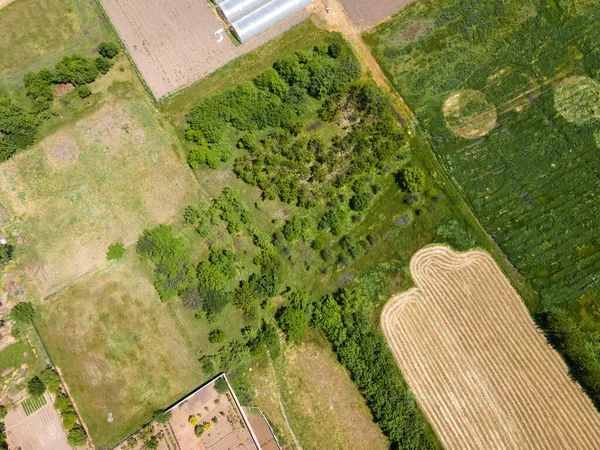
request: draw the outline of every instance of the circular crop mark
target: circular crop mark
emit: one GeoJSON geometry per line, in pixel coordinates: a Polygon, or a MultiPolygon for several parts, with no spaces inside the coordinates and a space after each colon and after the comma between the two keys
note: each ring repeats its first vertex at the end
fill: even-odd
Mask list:
{"type": "Polygon", "coordinates": [[[600,83],[590,78],[581,76],[574,76],[567,79],[558,86],[554,92],[554,105],[557,112],[570,123],[579,124],[586,124],[600,120],[600,83]]]}
{"type": "Polygon", "coordinates": [[[467,139],[473,139],[481,137],[487,134],[493,129],[496,124],[497,114],[493,105],[488,101],[483,93],[479,91],[471,89],[467,89],[452,94],[445,102],[443,106],[444,119],[447,127],[457,136],[467,139]]]}

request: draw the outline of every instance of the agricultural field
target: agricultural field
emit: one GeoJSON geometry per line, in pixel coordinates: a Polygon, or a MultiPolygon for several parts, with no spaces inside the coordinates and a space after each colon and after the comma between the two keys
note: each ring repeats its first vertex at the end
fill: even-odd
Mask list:
{"type": "Polygon", "coordinates": [[[259,47],[307,18],[309,14],[301,13],[290,18],[248,43],[238,47],[224,31],[225,25],[219,18],[215,10],[204,0],[186,0],[175,3],[164,0],[157,0],[138,2],[119,0],[100,0],[103,7],[154,96],[160,99],[202,78],[236,58],[259,47]]]}
{"type": "Polygon", "coordinates": [[[450,449],[468,448],[595,449],[600,441],[600,415],[578,385],[570,377],[565,363],[550,346],[535,325],[521,299],[492,258],[482,251],[458,253],[445,246],[431,246],[419,251],[411,258],[410,271],[417,286],[391,299],[382,311],[381,326],[398,362],[425,414],[430,421],[445,448],[450,449]]]}
{"type": "Polygon", "coordinates": [[[414,0],[339,0],[351,20],[360,28],[365,28],[371,26],[376,23],[386,19],[414,0]]]}

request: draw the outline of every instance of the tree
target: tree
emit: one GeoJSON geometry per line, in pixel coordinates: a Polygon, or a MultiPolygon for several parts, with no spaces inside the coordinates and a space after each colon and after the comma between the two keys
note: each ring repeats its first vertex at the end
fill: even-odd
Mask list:
{"type": "Polygon", "coordinates": [[[341,54],[342,50],[341,44],[337,42],[333,42],[335,43],[330,44],[328,49],[328,53],[330,57],[334,58],[338,58],[341,54]]]}
{"type": "Polygon", "coordinates": [[[2,404],[0,404],[0,420],[3,420],[6,416],[8,411],[6,406],[2,404]]]}
{"type": "Polygon", "coordinates": [[[214,343],[220,343],[224,341],[226,337],[224,331],[220,329],[213,329],[209,334],[209,342],[214,343]]]}
{"type": "Polygon", "coordinates": [[[31,145],[35,140],[36,134],[40,124],[40,120],[19,106],[13,101],[4,95],[0,95],[0,162],[5,161],[17,151],[25,148],[31,145]]]}
{"type": "Polygon", "coordinates": [[[99,74],[99,71],[94,60],[85,58],[80,56],[66,56],[55,66],[54,77],[54,81],[58,83],[71,83],[76,86],[80,86],[91,83],[96,80],[99,74]]]}
{"type": "Polygon", "coordinates": [[[87,435],[84,428],[80,425],[75,425],[69,432],[67,438],[67,443],[72,446],[77,447],[84,447],[87,443],[87,435]]]}
{"type": "Polygon", "coordinates": [[[351,209],[358,212],[366,210],[368,208],[370,199],[366,193],[358,193],[351,198],[349,204],[351,209]]]}
{"type": "Polygon", "coordinates": [[[34,107],[34,112],[41,112],[47,110],[50,106],[54,98],[54,93],[52,87],[52,72],[46,68],[36,73],[31,72],[27,73],[23,76],[23,81],[26,89],[25,90],[26,95],[30,98],[34,107]]]}
{"type": "Polygon", "coordinates": [[[56,370],[55,371],[52,367],[48,367],[40,372],[39,377],[46,386],[49,391],[55,394],[61,393],[61,387],[60,378],[56,370]]]}
{"type": "Polygon", "coordinates": [[[77,95],[82,99],[84,99],[92,95],[91,88],[87,85],[82,85],[84,86],[79,86],[77,89],[77,95]]]}
{"type": "Polygon", "coordinates": [[[117,260],[122,258],[125,254],[125,248],[123,244],[121,243],[114,243],[116,244],[111,244],[108,249],[107,256],[107,260],[117,260]]]}
{"type": "Polygon", "coordinates": [[[75,425],[77,421],[77,416],[75,412],[71,407],[70,409],[62,412],[61,415],[62,423],[64,428],[68,431],[74,428],[75,425]]]}
{"type": "Polygon", "coordinates": [[[227,383],[223,377],[221,377],[215,382],[214,387],[215,390],[218,394],[223,395],[229,392],[229,387],[227,383]]]}
{"type": "Polygon", "coordinates": [[[283,233],[286,239],[291,242],[299,239],[306,240],[310,231],[310,223],[308,218],[301,218],[295,217],[287,220],[283,228],[283,233]]]}
{"type": "Polygon", "coordinates": [[[33,318],[34,314],[34,308],[31,302],[21,302],[14,307],[11,311],[11,317],[18,322],[27,323],[31,322],[33,318]]]}
{"type": "Polygon", "coordinates": [[[278,323],[280,327],[286,335],[288,340],[294,340],[305,333],[309,323],[309,319],[303,310],[292,307],[284,307],[278,317],[278,323]]]}
{"type": "Polygon", "coordinates": [[[94,61],[100,73],[105,74],[111,69],[113,65],[112,61],[102,56],[97,56],[94,61]]]}
{"type": "Polygon", "coordinates": [[[106,58],[111,59],[115,57],[119,52],[119,47],[116,43],[112,42],[108,42],[104,41],[99,44],[99,51],[100,55],[106,58]]]}
{"type": "Polygon", "coordinates": [[[172,415],[171,411],[157,410],[153,413],[153,420],[159,423],[164,424],[168,423],[171,419],[172,415]]]}
{"type": "Polygon", "coordinates": [[[61,393],[57,395],[54,405],[55,409],[61,412],[64,412],[72,408],[70,401],[68,397],[68,396],[63,393],[61,393]]]}
{"type": "Polygon", "coordinates": [[[396,174],[395,178],[398,185],[401,189],[410,193],[417,193],[423,190],[425,179],[425,174],[423,170],[424,169],[412,167],[409,167],[402,169],[396,174]]]}
{"type": "Polygon", "coordinates": [[[27,390],[30,395],[42,395],[46,391],[46,387],[42,380],[37,376],[35,376],[29,380],[27,384],[27,390]]]}

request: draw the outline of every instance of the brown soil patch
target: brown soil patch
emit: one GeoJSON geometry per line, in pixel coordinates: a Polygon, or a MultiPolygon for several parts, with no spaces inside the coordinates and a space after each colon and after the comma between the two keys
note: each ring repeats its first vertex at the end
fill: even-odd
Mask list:
{"type": "Polygon", "coordinates": [[[391,348],[422,409],[447,449],[597,449],[600,442],[600,416],[578,385],[570,379],[565,363],[546,341],[542,333],[537,329],[520,297],[492,258],[484,252],[476,251],[460,254],[446,247],[436,246],[426,248],[416,253],[410,263],[411,273],[417,287],[395,297],[387,303],[382,314],[382,327],[391,348]]]}
{"type": "Polygon", "coordinates": [[[245,53],[255,49],[307,18],[307,13],[300,13],[287,19],[262,35],[237,48],[225,33],[220,43],[216,32],[223,29],[224,25],[205,0],[182,0],[175,2],[168,0],[101,0],[102,5],[134,60],[142,75],[155,97],[162,98],[196,81],[245,53]]]}
{"type": "Polygon", "coordinates": [[[76,141],[71,137],[59,135],[55,135],[43,141],[41,145],[43,149],[48,157],[48,160],[51,166],[65,166],[76,160],[80,153],[79,147],[76,141]]]}
{"type": "Polygon", "coordinates": [[[414,0],[340,0],[349,16],[356,25],[362,28],[367,27],[383,20],[396,13],[402,8],[414,0]]]}
{"type": "Polygon", "coordinates": [[[494,106],[489,103],[482,92],[471,89],[467,89],[452,94],[445,102],[443,106],[444,119],[447,127],[457,136],[467,139],[475,139],[483,136],[489,133],[496,125],[497,114],[494,106]]]}
{"type": "Polygon", "coordinates": [[[53,91],[55,96],[60,97],[74,90],[74,88],[73,84],[69,83],[64,83],[66,84],[57,84],[54,89],[53,91]]]}

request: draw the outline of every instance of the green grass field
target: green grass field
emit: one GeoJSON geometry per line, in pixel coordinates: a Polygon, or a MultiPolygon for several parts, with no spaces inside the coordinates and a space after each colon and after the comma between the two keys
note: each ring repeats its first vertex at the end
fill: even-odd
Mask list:
{"type": "Polygon", "coordinates": [[[395,20],[381,26],[367,38],[377,58],[397,89],[416,113],[422,127],[430,133],[432,147],[444,167],[452,177],[488,232],[540,295],[544,306],[561,305],[577,310],[584,294],[600,292],[600,283],[595,275],[600,269],[600,236],[593,225],[600,217],[600,210],[595,199],[600,192],[598,178],[600,163],[596,128],[599,117],[597,109],[599,67],[600,37],[596,27],[600,9],[591,2],[525,2],[464,1],[460,2],[433,2],[431,9],[413,5],[395,20]],[[490,132],[480,128],[489,110],[497,117],[495,126],[490,132]],[[473,134],[471,140],[460,136],[465,132],[473,134]]]}
{"type": "Polygon", "coordinates": [[[42,394],[37,396],[30,396],[23,400],[21,404],[26,415],[29,416],[47,404],[45,397],[42,394]]]}
{"type": "Polygon", "coordinates": [[[0,90],[4,89],[14,92],[21,84],[21,78],[27,72],[50,67],[65,55],[72,54],[89,55],[100,42],[111,35],[108,25],[93,2],[82,0],[18,0],[0,10],[0,82],[0,90]]]}

